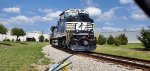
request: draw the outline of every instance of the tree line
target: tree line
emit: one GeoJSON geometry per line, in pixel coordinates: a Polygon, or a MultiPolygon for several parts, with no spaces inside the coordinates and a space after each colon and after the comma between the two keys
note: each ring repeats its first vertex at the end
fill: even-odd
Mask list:
{"type": "MultiPolygon", "coordinates": [[[[22,41],[18,38],[21,36],[25,36],[26,34],[26,32],[21,28],[20,28],[15,27],[11,29],[11,34],[12,36],[16,36],[16,41],[22,41]]],[[[0,34],[2,34],[2,40],[4,41],[10,41],[10,39],[5,39],[3,40],[3,35],[7,35],[5,34],[9,31],[8,30],[3,24],[0,24],[0,34]]],[[[44,38],[43,34],[42,36],[41,34],[38,39],[39,39],[39,42],[49,42],[49,40],[44,38]]],[[[30,41],[34,41],[35,43],[36,39],[34,37],[30,39],[32,40],[30,41]]],[[[14,41],[14,39],[11,40],[14,41]]]]}
{"type": "MultiPolygon", "coordinates": [[[[118,36],[114,37],[111,35],[107,38],[102,35],[99,35],[96,41],[97,44],[102,45],[107,43],[109,45],[116,45],[114,46],[127,45],[128,43],[128,39],[125,34],[121,34],[118,36]]],[[[137,39],[140,41],[141,41],[142,45],[144,46],[146,50],[150,50],[150,27],[149,25],[148,29],[146,29],[142,28],[140,32],[141,35],[136,37],[138,38],[137,39]]]]}
{"type": "Polygon", "coordinates": [[[97,40],[97,44],[102,45],[107,43],[109,45],[113,45],[113,44],[117,46],[122,45],[127,45],[128,41],[127,36],[126,38],[125,34],[121,34],[121,35],[115,37],[115,38],[111,35],[107,38],[102,35],[99,35],[98,39],[97,40]]]}
{"type": "MultiPolygon", "coordinates": [[[[11,35],[13,35],[17,36],[16,41],[17,41],[21,40],[19,38],[18,40],[19,36],[23,36],[26,35],[25,31],[21,28],[20,28],[15,27],[11,29],[11,35]]],[[[9,31],[8,30],[3,24],[0,24],[0,34],[5,35],[7,35],[5,34],[9,31]]],[[[9,39],[5,39],[4,41],[7,40],[9,39]]],[[[3,40],[3,38],[1,39],[3,40]]]]}

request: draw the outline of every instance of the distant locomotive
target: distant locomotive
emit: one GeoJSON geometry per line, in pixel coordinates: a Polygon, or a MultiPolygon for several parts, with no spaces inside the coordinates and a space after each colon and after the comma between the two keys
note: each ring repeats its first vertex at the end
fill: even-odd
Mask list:
{"type": "Polygon", "coordinates": [[[50,41],[51,45],[55,46],[59,46],[63,48],[68,48],[74,51],[92,51],[96,49],[96,38],[94,36],[94,32],[93,27],[94,23],[93,19],[90,18],[88,12],[84,10],[80,9],[70,9],[63,11],[60,15],[59,14],[60,18],[58,22],[57,26],[53,26],[51,27],[52,33],[50,39],[50,41]]]}

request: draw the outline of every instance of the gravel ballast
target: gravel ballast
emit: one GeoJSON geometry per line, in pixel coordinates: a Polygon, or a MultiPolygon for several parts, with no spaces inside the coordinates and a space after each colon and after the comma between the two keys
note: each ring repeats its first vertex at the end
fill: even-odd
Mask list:
{"type": "MultiPolygon", "coordinates": [[[[137,69],[128,68],[120,65],[117,65],[115,64],[102,61],[98,61],[94,59],[87,57],[85,57],[77,55],[73,55],[73,56],[69,58],[66,62],[72,62],[72,64],[68,67],[69,71],[141,71],[137,69]]],[[[43,52],[46,56],[47,57],[51,59],[54,59],[52,60],[56,63],[67,57],[71,55],[72,54],[69,54],[67,53],[52,47],[50,46],[52,45],[48,45],[44,47],[43,48],[43,52]]]]}

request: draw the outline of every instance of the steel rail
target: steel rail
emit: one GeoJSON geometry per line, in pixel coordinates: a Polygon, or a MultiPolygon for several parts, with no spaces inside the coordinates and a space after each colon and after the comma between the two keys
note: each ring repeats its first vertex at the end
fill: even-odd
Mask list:
{"type": "Polygon", "coordinates": [[[105,54],[101,53],[89,52],[81,52],[77,54],[89,57],[100,60],[103,60],[115,63],[120,64],[126,66],[134,67],[135,68],[142,69],[144,71],[150,71],[150,61],[149,60],[145,60],[132,58],[125,57],[113,55],[105,54]]]}

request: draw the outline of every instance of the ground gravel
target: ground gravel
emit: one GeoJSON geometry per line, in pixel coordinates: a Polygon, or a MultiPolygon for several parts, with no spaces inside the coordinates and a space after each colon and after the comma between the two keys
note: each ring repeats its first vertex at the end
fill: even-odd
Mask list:
{"type": "MultiPolygon", "coordinates": [[[[103,61],[98,61],[94,59],[88,57],[78,56],[80,55],[75,55],[73,56],[66,61],[67,62],[72,62],[72,64],[68,67],[69,71],[141,71],[137,69],[128,68],[120,65],[115,65],[117,64],[110,63],[103,61]]],[[[48,45],[44,47],[43,48],[43,52],[46,56],[47,57],[51,59],[54,59],[52,60],[56,63],[67,57],[71,55],[72,54],[69,54],[67,53],[52,47],[50,46],[52,45],[48,45]]]]}

